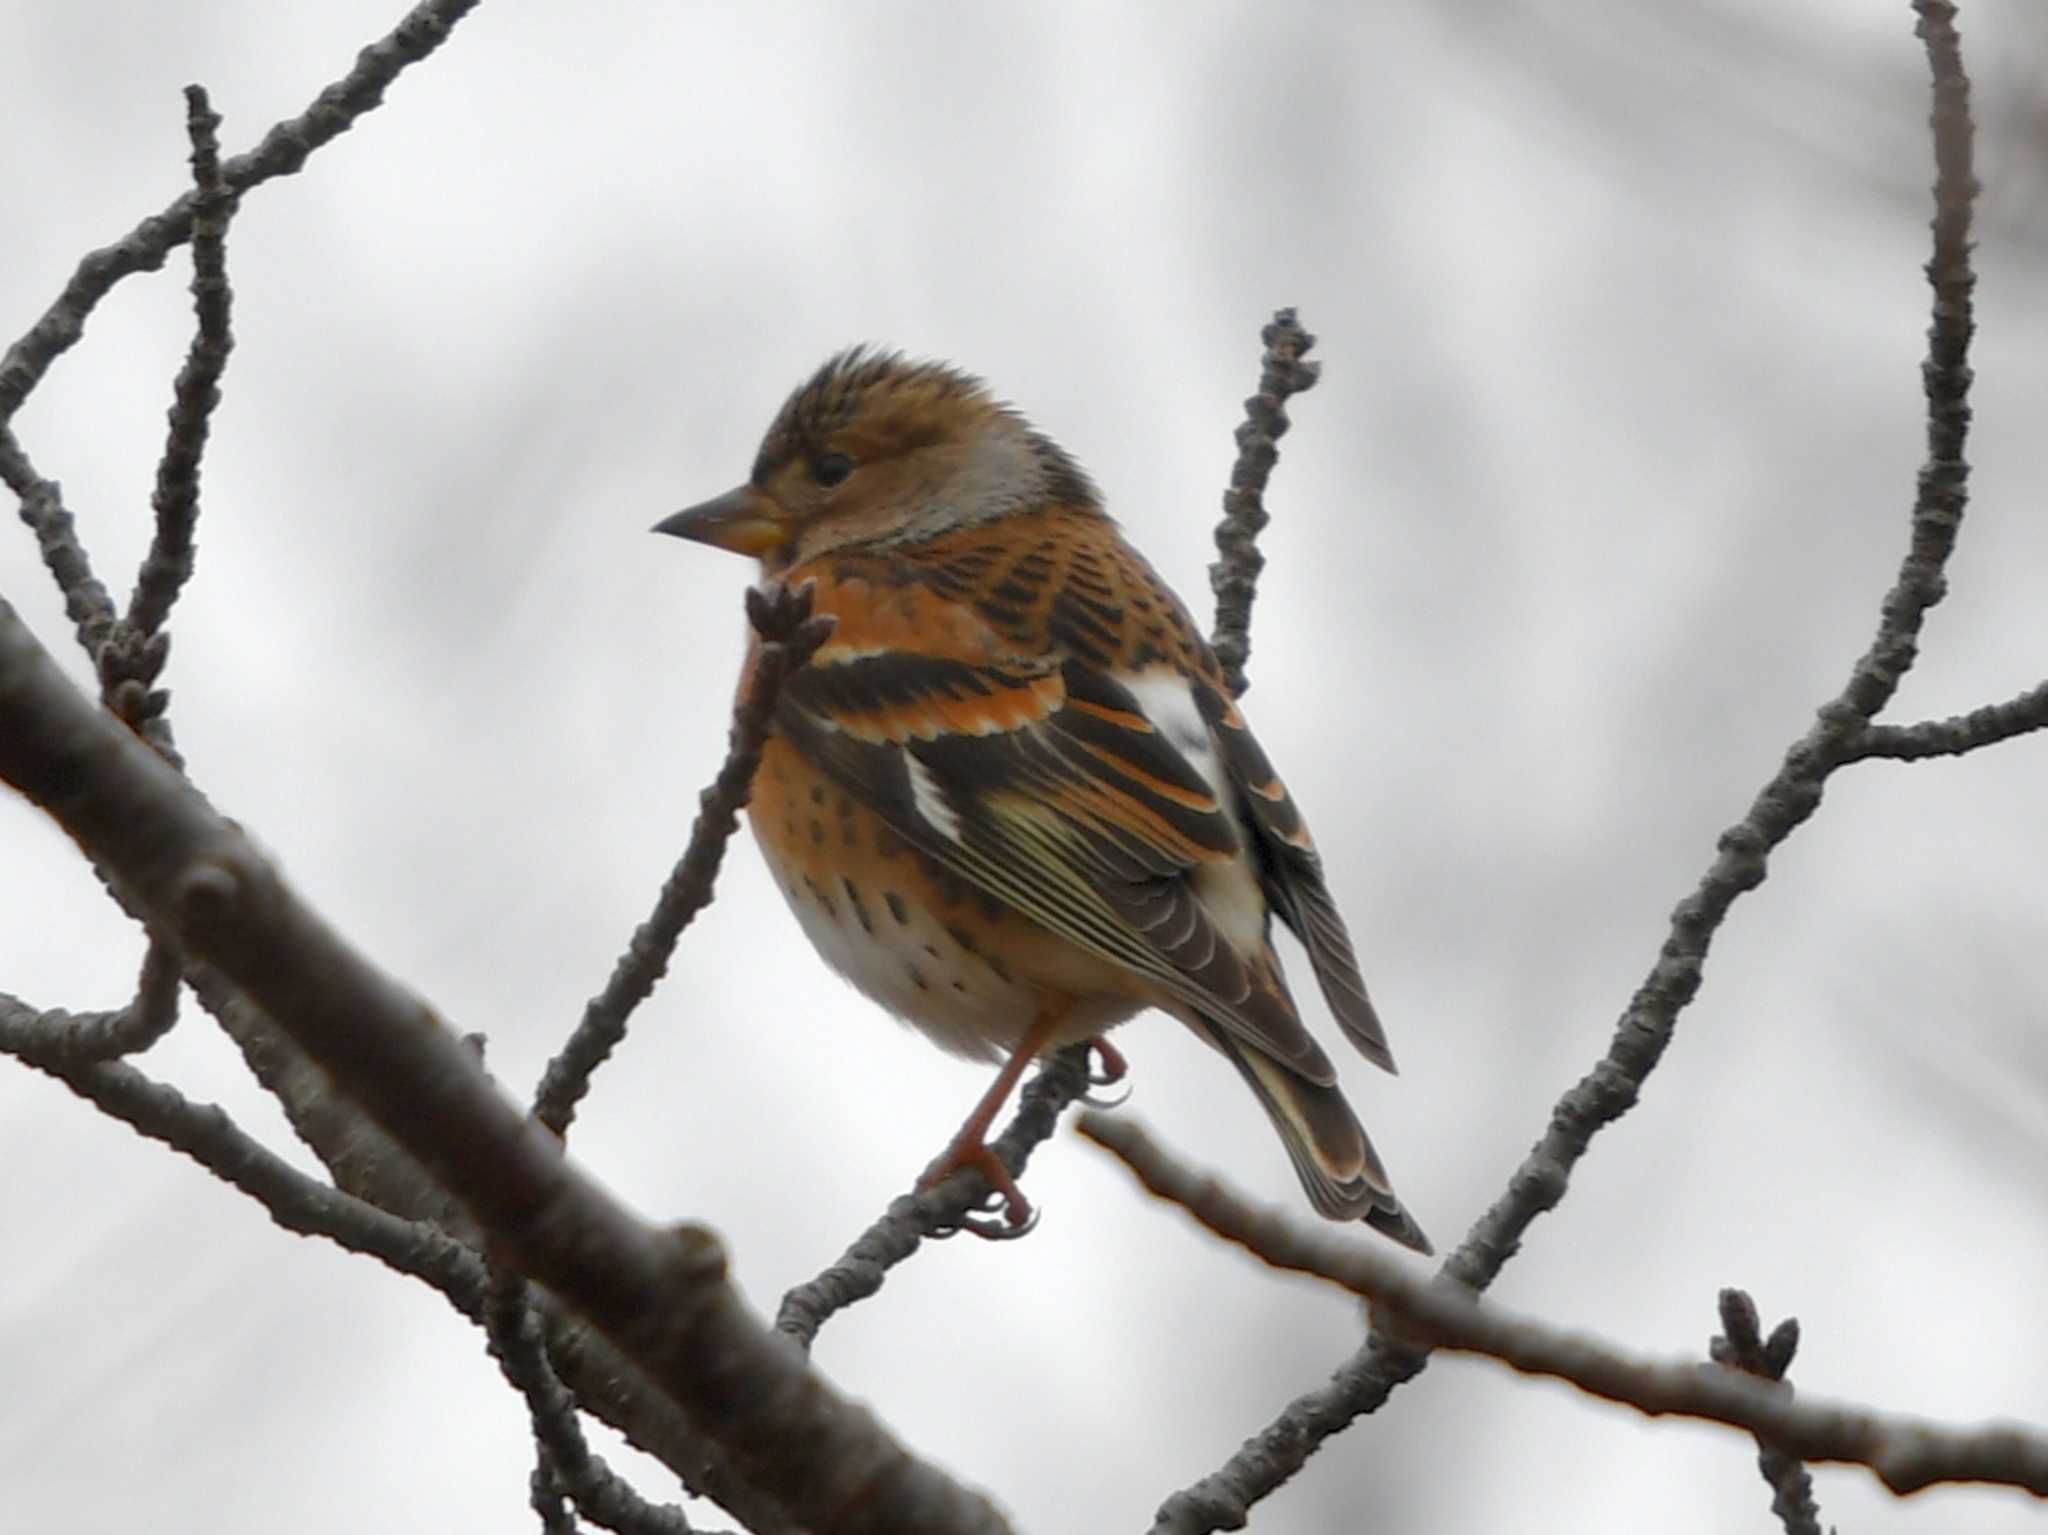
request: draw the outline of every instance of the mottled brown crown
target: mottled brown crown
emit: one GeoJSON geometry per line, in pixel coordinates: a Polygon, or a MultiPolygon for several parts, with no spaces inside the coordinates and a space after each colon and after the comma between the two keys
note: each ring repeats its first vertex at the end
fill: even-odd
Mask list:
{"type": "Polygon", "coordinates": [[[1045,489],[1052,499],[1066,504],[1100,507],[1100,493],[1073,458],[1011,406],[994,398],[982,380],[942,362],[908,360],[901,352],[860,344],[836,354],[789,396],[765,434],[752,469],[752,483],[765,486],[789,463],[799,459],[813,466],[829,451],[848,451],[857,459],[870,462],[895,458],[928,446],[964,440],[996,423],[1022,434],[1045,476],[1045,489]]]}

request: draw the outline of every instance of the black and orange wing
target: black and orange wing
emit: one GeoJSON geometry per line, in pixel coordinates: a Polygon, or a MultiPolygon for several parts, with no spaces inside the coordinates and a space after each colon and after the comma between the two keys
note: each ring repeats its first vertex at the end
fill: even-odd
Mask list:
{"type": "Polygon", "coordinates": [[[1241,800],[1260,859],[1261,881],[1274,908],[1302,942],[1330,1011],[1353,1044],[1366,1058],[1392,1073],[1396,1068],[1388,1041],[1366,990],[1348,931],[1328,890],[1321,859],[1297,806],[1223,685],[1219,671],[1212,667],[1198,682],[1195,701],[1209,725],[1241,800]]]}
{"type": "Polygon", "coordinates": [[[1061,592],[993,580],[1018,622],[1004,624],[908,560],[865,556],[827,560],[790,576],[815,581],[814,608],[839,620],[832,637],[785,686],[777,706],[777,730],[915,847],[980,889],[1092,953],[1126,967],[1311,1082],[1334,1082],[1334,1068],[1302,1024],[1264,953],[1262,904],[1252,916],[1258,938],[1250,953],[1229,941],[1204,897],[1251,863],[1188,676],[1159,657],[1142,673],[1125,674],[1049,637],[1043,618],[1056,610],[1061,592]],[[1156,678],[1180,685],[1184,717],[1162,719],[1156,678]]]}

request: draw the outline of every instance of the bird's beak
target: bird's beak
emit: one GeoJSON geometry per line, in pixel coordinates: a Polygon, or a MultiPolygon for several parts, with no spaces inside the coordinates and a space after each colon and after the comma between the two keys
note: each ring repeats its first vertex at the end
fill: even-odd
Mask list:
{"type": "Polygon", "coordinates": [[[787,541],[791,531],[788,520],[776,502],[752,484],[744,484],[717,497],[668,516],[654,525],[652,531],[672,535],[744,555],[764,556],[787,541]]]}

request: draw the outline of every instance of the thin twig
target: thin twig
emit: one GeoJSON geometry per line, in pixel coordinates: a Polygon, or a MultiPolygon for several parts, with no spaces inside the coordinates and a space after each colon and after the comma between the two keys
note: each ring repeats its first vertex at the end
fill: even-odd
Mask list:
{"type": "MultiPolygon", "coordinates": [[[[881,1217],[849,1247],[841,1259],[813,1279],[786,1292],[778,1311],[775,1327],[808,1352],[824,1323],[837,1313],[880,1291],[889,1270],[916,1253],[923,1241],[958,1224],[988,1193],[986,1181],[972,1169],[953,1175],[931,1189],[898,1197],[881,1217]]],[[[1051,1135],[1063,1110],[1088,1090],[1088,1048],[1084,1043],[1050,1055],[1022,1093],[1016,1116],[991,1148],[1013,1177],[1021,1176],[1033,1150],[1051,1135]]]]}
{"type": "MultiPolygon", "coordinates": [[[[434,52],[478,0],[420,0],[387,36],[361,49],[348,73],[323,89],[302,114],[277,122],[253,151],[229,158],[221,167],[221,180],[237,197],[267,181],[299,171],[314,152],[343,133],[381,103],[385,92],[404,70],[434,52]]],[[[0,428],[9,423],[57,357],[77,342],[98,302],[123,278],[160,267],[172,249],[192,236],[196,194],[188,191],[114,243],[85,256],[56,300],[0,360],[0,428]]]]}
{"type": "Polygon", "coordinates": [[[534,1440],[535,1463],[529,1479],[529,1502],[545,1535],[576,1535],[577,1527],[551,1445],[562,1441],[582,1448],[584,1444],[574,1402],[547,1363],[539,1329],[526,1300],[527,1287],[515,1274],[493,1267],[487,1288],[484,1322],[488,1349],[507,1381],[525,1401],[534,1440]]]}
{"type": "Polygon", "coordinates": [[[0,1008],[7,1020],[7,1033],[0,1049],[43,1063],[80,1063],[115,1058],[147,1049],[167,1033],[176,1020],[180,975],[175,953],[152,941],[145,951],[134,999],[123,1008],[75,1014],[55,1008],[36,1011],[0,992],[0,1008]]]}
{"type": "Polygon", "coordinates": [[[93,572],[89,558],[77,536],[74,516],[63,505],[61,487],[39,474],[9,426],[0,421],[0,479],[20,497],[20,516],[35,536],[42,559],[57,584],[79,642],[90,654],[117,615],[111,595],[93,572]]]}
{"type": "Polygon", "coordinates": [[[1316,339],[1299,325],[1294,309],[1282,307],[1261,333],[1265,348],[1257,392],[1245,401],[1246,419],[1235,432],[1239,450],[1223,500],[1225,515],[1214,533],[1220,557],[1209,569],[1217,605],[1212,644],[1233,696],[1242,696],[1248,685],[1246,667],[1250,652],[1250,619],[1257,581],[1265,562],[1255,541],[1270,520],[1262,499],[1278,454],[1277,443],[1290,426],[1284,406],[1289,398],[1314,386],[1319,376],[1319,364],[1304,357],[1316,339]]]}
{"type": "Polygon", "coordinates": [[[558,1136],[565,1136],[594,1071],[623,1039],[629,1016],[663,974],[683,930],[709,902],[723,855],[747,799],[781,686],[788,675],[805,664],[834,627],[832,617],[812,615],[810,586],[747,591],[746,610],[760,641],[756,664],[734,712],[726,759],[712,785],[704,791],[688,847],[664,884],[651,915],[637,930],[601,993],[591,999],[569,1041],[545,1070],[535,1098],[534,1115],[558,1136]]]}
{"type": "MultiPolygon", "coordinates": [[[[1759,1314],[1752,1298],[1742,1290],[1724,1287],[1718,1298],[1723,1332],[1710,1340],[1709,1357],[1716,1363],[1772,1383],[1782,1383],[1797,1350],[1800,1330],[1796,1319],[1786,1318],[1775,1327],[1767,1340],[1762,1334],[1759,1314]]],[[[1787,1535],[1823,1535],[1810,1475],[1800,1458],[1759,1437],[1758,1470],[1773,1493],[1772,1511],[1779,1517],[1787,1535]]]]}
{"type": "Polygon", "coordinates": [[[240,1053],[259,1085],[278,1103],[295,1135],[325,1166],[337,1187],[404,1218],[431,1223],[472,1247],[481,1245],[480,1235],[454,1198],[413,1158],[336,1089],[330,1077],[276,1023],[212,966],[190,965],[185,975],[197,999],[240,1053]]]}
{"type": "MultiPolygon", "coordinates": [[[[211,112],[201,87],[187,88],[187,126],[195,184],[194,253],[195,336],[174,388],[168,442],[158,470],[156,536],[142,565],[126,619],[116,617],[106,591],[94,581],[70,518],[57,501],[55,485],[32,483],[23,494],[23,515],[36,532],[100,679],[102,697],[110,709],[175,767],[183,766],[166,713],[168,694],[153,688],[168,655],[168,640],[160,629],[179,588],[191,572],[191,535],[197,513],[199,466],[220,379],[231,345],[223,237],[233,207],[221,181],[217,136],[219,118],[211,112]]],[[[73,1043],[80,1058],[112,1056],[148,1048],[177,1021],[178,973],[175,955],[154,937],[150,940],[135,998],[124,1010],[82,1018],[73,1043]]]]}
{"type": "Polygon", "coordinates": [[[1739,1427],[1806,1460],[1868,1466],[1891,1491],[1904,1494],[1942,1483],[1976,1482],[2017,1487],[2048,1498],[2048,1437],[2026,1424],[1997,1424],[1969,1429],[1887,1414],[1857,1405],[1793,1399],[1789,1390],[1728,1369],[1687,1360],[1659,1361],[1627,1353],[1613,1344],[1489,1305],[1446,1276],[1423,1277],[1379,1245],[1350,1236],[1347,1228],[1308,1225],[1290,1213],[1254,1201],[1169,1154],[1132,1118],[1084,1113],[1079,1131],[1121,1159],[1151,1192],[1184,1208],[1205,1227],[1277,1268],[1324,1279],[1370,1302],[1376,1330],[1408,1347],[1483,1354],[1525,1373],[1553,1378],[1652,1416],[1678,1415],[1739,1427]]]}
{"type": "Polygon", "coordinates": [[[1843,763],[1872,759],[1913,760],[1959,755],[2048,727],[2048,681],[2010,699],[1981,707],[1964,715],[1903,725],[1870,725],[1853,735],[1843,749],[1843,763]]]}
{"type": "Polygon", "coordinates": [[[193,534],[199,511],[199,479],[212,413],[220,401],[220,385],[232,347],[231,296],[226,273],[225,236],[235,203],[223,184],[217,138],[220,117],[212,112],[203,87],[186,87],[187,127],[194,181],[193,237],[195,332],[174,385],[165,450],[159,460],[154,494],[155,532],[139,570],[126,617],[106,626],[91,650],[106,705],[176,767],[184,767],[167,716],[169,693],[155,687],[169,657],[169,636],[162,630],[176,597],[193,570],[193,534]]]}
{"type": "MultiPolygon", "coordinates": [[[[1944,565],[1953,549],[1965,501],[1971,306],[1970,213],[1975,193],[1968,88],[1947,0],[1916,0],[1933,79],[1936,176],[1933,255],[1926,269],[1933,292],[1928,357],[1921,370],[1927,401],[1927,449],[1911,517],[1908,550],[1883,606],[1876,634],[1839,695],[1826,704],[1740,821],[1721,834],[1716,857],[1694,891],[1676,907],[1659,957],[1626,1009],[1604,1056],[1555,1106],[1546,1130],[1441,1272],[1475,1292],[1483,1291],[1517,1250],[1531,1222],[1562,1200],[1570,1173],[1596,1133],[1628,1111],[1674,1035],[1677,1018],[1697,992],[1711,939],[1735,901],[1765,878],[1768,855],[1818,808],[1824,782],[1874,715],[1888,703],[1915,658],[1924,615],[1945,593],[1944,565]]],[[[1422,1370],[1427,1357],[1375,1334],[1320,1387],[1299,1396],[1214,1473],[1165,1500],[1153,1535],[1192,1535],[1244,1526],[1249,1507],[1287,1481],[1329,1437],[1383,1404],[1392,1390],[1422,1370]]]]}
{"type": "Polygon", "coordinates": [[[647,1503],[590,1450],[578,1419],[578,1403],[549,1365],[540,1320],[529,1302],[528,1287],[511,1275],[494,1271],[486,1305],[486,1321],[491,1350],[507,1379],[524,1396],[535,1435],[538,1462],[534,1476],[534,1506],[545,1524],[567,1496],[593,1522],[628,1535],[691,1535],[693,1527],[681,1507],[647,1503]]]}
{"type": "Polygon", "coordinates": [[[191,1102],[170,1085],[154,1080],[126,1062],[88,1060],[71,1053],[60,1039],[53,1050],[45,1027],[48,1015],[0,993],[0,1049],[57,1078],[109,1116],[193,1159],[223,1182],[254,1199],[282,1229],[301,1235],[319,1236],[434,1286],[474,1320],[481,1315],[485,1274],[474,1253],[430,1226],[402,1219],[337,1190],[293,1168],[244,1131],[218,1106],[191,1102]]]}
{"type": "Polygon", "coordinates": [[[200,471],[212,413],[221,398],[219,386],[232,350],[231,293],[226,273],[225,238],[235,202],[222,179],[217,132],[222,119],[212,111],[204,88],[194,84],[185,88],[194,185],[192,209],[193,294],[197,325],[187,355],[175,381],[166,445],[160,460],[152,502],[156,517],[154,539],[141,565],[126,615],[127,623],[146,638],[161,629],[180,590],[192,573],[193,533],[198,513],[200,471]]]}

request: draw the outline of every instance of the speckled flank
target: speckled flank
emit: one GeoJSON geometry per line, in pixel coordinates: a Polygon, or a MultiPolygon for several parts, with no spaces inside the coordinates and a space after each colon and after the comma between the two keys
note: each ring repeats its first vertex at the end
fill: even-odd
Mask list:
{"type": "Polygon", "coordinates": [[[1143,1006],[1128,975],[1101,961],[1092,960],[906,846],[882,822],[843,793],[834,792],[824,839],[813,836],[812,774],[785,742],[771,740],[756,777],[750,818],[771,872],[808,937],[832,968],[866,994],[955,1054],[992,1061],[1008,1054],[1043,1009],[1062,993],[1100,991],[1072,1011],[1067,1039],[1085,1038],[1129,1017],[1143,1006]],[[857,877],[843,872],[849,866],[867,871],[857,877]]]}

